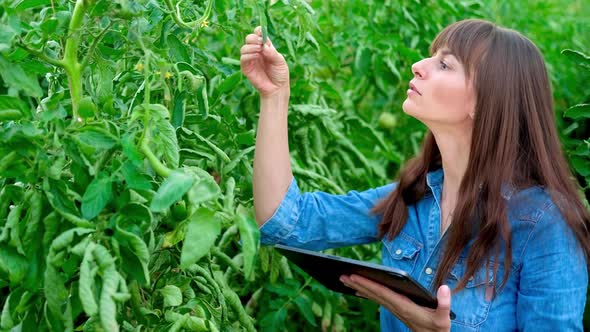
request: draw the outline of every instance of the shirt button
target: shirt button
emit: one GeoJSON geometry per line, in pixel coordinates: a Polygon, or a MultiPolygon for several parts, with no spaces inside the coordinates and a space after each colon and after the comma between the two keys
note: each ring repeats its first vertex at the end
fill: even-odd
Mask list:
{"type": "Polygon", "coordinates": [[[401,249],[397,249],[395,252],[396,255],[400,255],[402,252],[402,250],[401,249]]]}
{"type": "Polygon", "coordinates": [[[475,278],[472,276],[471,276],[467,279],[470,281],[471,281],[475,278]]]}
{"type": "Polygon", "coordinates": [[[433,271],[431,268],[426,268],[425,271],[426,274],[431,275],[433,271]]]}

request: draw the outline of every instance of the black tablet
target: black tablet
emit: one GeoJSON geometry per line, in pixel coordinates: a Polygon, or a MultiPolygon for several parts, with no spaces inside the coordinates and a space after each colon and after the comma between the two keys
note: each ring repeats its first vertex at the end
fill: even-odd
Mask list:
{"type": "MultiPolygon", "coordinates": [[[[436,309],[438,307],[437,298],[427,289],[414,280],[409,274],[404,271],[393,268],[375,264],[321,253],[282,245],[275,245],[274,248],[303,270],[330,290],[349,295],[355,295],[355,290],[344,285],[339,279],[341,275],[347,275],[356,274],[372,280],[392,289],[394,291],[407,297],[420,306],[436,309]]],[[[451,311],[450,318],[455,320],[455,314],[451,311]]]]}

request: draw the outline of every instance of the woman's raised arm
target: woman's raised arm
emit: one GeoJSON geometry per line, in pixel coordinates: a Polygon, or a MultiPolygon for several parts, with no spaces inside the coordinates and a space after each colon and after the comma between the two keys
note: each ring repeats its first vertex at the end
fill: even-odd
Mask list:
{"type": "Polygon", "coordinates": [[[279,205],[286,193],[293,176],[290,161],[288,142],[288,128],[287,124],[288,104],[290,96],[289,71],[287,64],[283,56],[277,52],[269,39],[263,46],[261,28],[257,27],[254,32],[246,37],[245,44],[241,49],[241,69],[244,74],[260,94],[260,115],[257,130],[254,160],[253,192],[254,200],[255,218],[260,227],[266,220],[270,218],[279,205]]]}

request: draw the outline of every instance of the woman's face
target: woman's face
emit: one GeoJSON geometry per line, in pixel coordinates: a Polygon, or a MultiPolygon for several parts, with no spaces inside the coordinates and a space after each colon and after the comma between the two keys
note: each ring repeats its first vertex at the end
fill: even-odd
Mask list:
{"type": "Polygon", "coordinates": [[[456,125],[462,123],[472,123],[475,106],[475,96],[471,81],[467,80],[463,65],[444,47],[431,57],[413,64],[412,69],[415,77],[409,82],[416,89],[407,91],[407,97],[402,106],[404,112],[418,119],[431,129],[446,124],[456,125]]]}

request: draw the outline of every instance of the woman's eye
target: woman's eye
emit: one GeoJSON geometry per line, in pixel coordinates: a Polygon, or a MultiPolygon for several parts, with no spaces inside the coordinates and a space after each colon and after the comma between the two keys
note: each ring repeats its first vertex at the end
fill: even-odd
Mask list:
{"type": "Polygon", "coordinates": [[[440,65],[441,69],[446,69],[449,67],[442,61],[440,61],[440,65]]]}

